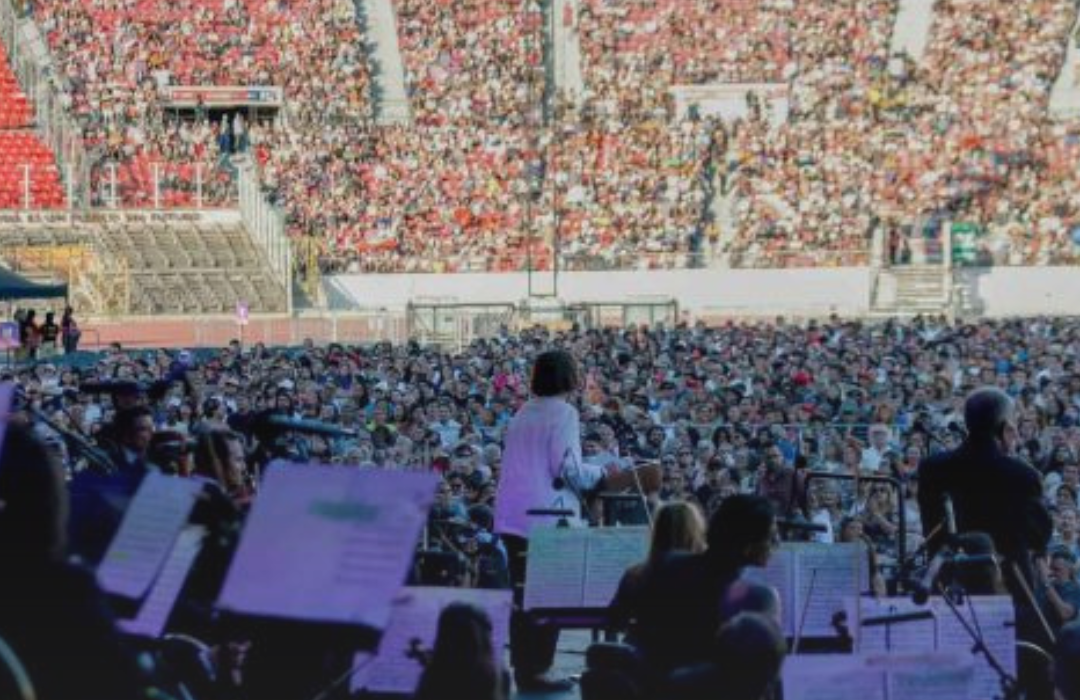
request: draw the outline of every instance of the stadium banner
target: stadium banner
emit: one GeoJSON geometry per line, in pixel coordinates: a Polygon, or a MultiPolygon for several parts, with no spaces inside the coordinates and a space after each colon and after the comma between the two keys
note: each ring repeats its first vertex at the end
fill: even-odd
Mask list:
{"type": "Polygon", "coordinates": [[[955,222],[951,224],[952,244],[952,253],[953,263],[957,265],[972,265],[976,263],[978,255],[978,240],[983,234],[978,225],[970,222],[955,222]]]}
{"type": "Polygon", "coordinates": [[[670,90],[674,100],[677,118],[682,119],[693,110],[697,114],[703,117],[715,116],[726,122],[730,122],[747,117],[750,112],[750,99],[752,95],[762,107],[772,126],[779,126],[787,121],[790,103],[789,88],[785,83],[728,83],[724,84],[683,85],[672,86],[670,90]]]}
{"type": "Polygon", "coordinates": [[[184,210],[102,210],[65,211],[61,210],[19,211],[0,211],[0,227],[15,225],[64,225],[105,223],[124,224],[167,223],[188,223],[192,222],[215,223],[233,223],[240,218],[235,212],[223,211],[184,210]]]}
{"type": "Polygon", "coordinates": [[[204,106],[208,108],[253,107],[277,108],[282,106],[284,101],[283,91],[280,87],[266,86],[251,87],[199,86],[165,86],[161,92],[167,107],[174,108],[195,108],[201,99],[204,106]]]}

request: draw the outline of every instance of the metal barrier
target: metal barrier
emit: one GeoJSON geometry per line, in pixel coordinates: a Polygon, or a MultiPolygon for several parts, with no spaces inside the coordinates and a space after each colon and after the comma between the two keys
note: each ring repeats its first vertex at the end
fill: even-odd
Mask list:
{"type": "Polygon", "coordinates": [[[125,347],[158,348],[222,348],[235,339],[240,339],[246,345],[260,343],[270,346],[297,346],[309,340],[317,345],[325,346],[331,343],[358,344],[388,341],[397,344],[405,343],[410,338],[405,312],[390,314],[378,311],[347,314],[328,314],[324,316],[294,317],[252,315],[246,325],[240,326],[235,317],[221,316],[211,318],[179,316],[113,319],[107,317],[87,319],[82,325],[92,327],[98,335],[98,347],[117,341],[125,347]]]}
{"type": "Polygon", "coordinates": [[[216,162],[170,162],[138,158],[121,162],[103,160],[90,168],[90,206],[112,209],[136,209],[141,211],[174,209],[197,210],[212,208],[234,208],[237,204],[238,196],[235,170],[229,161],[223,160],[216,162]]]}
{"type": "Polygon", "coordinates": [[[242,216],[254,243],[263,252],[270,267],[284,285],[287,293],[287,309],[290,313],[293,309],[293,253],[291,244],[286,233],[285,216],[282,210],[268,201],[263,192],[257,169],[252,162],[246,161],[238,167],[239,187],[239,205],[242,216]]]}
{"type": "Polygon", "coordinates": [[[900,571],[903,572],[906,567],[907,557],[907,529],[905,499],[903,491],[903,484],[896,478],[889,476],[870,475],[866,476],[857,476],[850,474],[841,474],[810,471],[806,479],[806,487],[808,491],[811,483],[818,480],[823,481],[829,480],[855,482],[856,488],[856,498],[858,498],[858,485],[863,482],[888,484],[895,490],[897,497],[897,522],[898,526],[897,563],[900,571]]]}
{"type": "Polygon", "coordinates": [[[770,250],[752,251],[746,250],[730,254],[730,267],[735,268],[778,268],[821,267],[831,268],[838,267],[862,267],[868,265],[871,259],[871,250],[867,249],[827,250],[770,250]]]}

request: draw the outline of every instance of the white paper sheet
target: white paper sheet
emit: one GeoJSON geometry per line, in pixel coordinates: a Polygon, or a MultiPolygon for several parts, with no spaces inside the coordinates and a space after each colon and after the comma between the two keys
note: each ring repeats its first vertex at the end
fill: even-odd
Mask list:
{"type": "Polygon", "coordinates": [[[531,534],[528,555],[524,607],[529,610],[559,608],[606,608],[614,596],[622,576],[629,567],[644,560],[648,550],[648,527],[618,527],[614,528],[535,528],[531,534]]]}
{"type": "MultiPolygon", "coordinates": [[[[1007,671],[1015,677],[1016,673],[1016,639],[1015,612],[1012,600],[1007,596],[976,596],[971,599],[987,647],[1007,671]]],[[[931,605],[939,618],[938,635],[938,650],[953,651],[969,655],[973,645],[972,639],[941,598],[931,598],[931,605]]],[[[981,655],[973,658],[975,665],[975,675],[972,700],[990,700],[1001,692],[998,676],[981,655]]],[[[971,622],[970,607],[966,604],[960,607],[965,619],[971,622]]]]}
{"type": "Polygon", "coordinates": [[[200,526],[188,526],[181,532],[158,577],[134,619],[117,621],[120,628],[130,634],[156,639],[162,634],[189,573],[201,549],[206,530],[200,526]]]}
{"type": "Polygon", "coordinates": [[[584,583],[589,542],[589,530],[585,528],[535,528],[531,533],[526,565],[526,583],[524,595],[524,609],[576,608],[582,605],[584,583]]]}
{"type": "Polygon", "coordinates": [[[648,556],[649,532],[648,527],[619,527],[591,529],[587,555],[582,604],[585,608],[605,608],[611,603],[623,575],[628,568],[644,560],[648,556]]]}
{"type": "Polygon", "coordinates": [[[898,598],[875,599],[859,598],[861,620],[864,622],[869,618],[891,617],[924,611],[932,613],[934,618],[867,627],[862,625],[859,632],[859,651],[865,654],[934,652],[937,648],[937,621],[936,614],[930,607],[917,605],[909,598],[898,598]]]}
{"type": "Polygon", "coordinates": [[[928,654],[871,656],[855,655],[814,655],[789,657],[785,662],[782,674],[785,700],[969,700],[975,670],[970,661],[951,653],[928,654]]]}
{"type": "Polygon", "coordinates": [[[153,584],[189,518],[203,484],[199,481],[167,476],[157,471],[146,475],[128,508],[118,531],[97,570],[98,579],[104,589],[113,594],[140,601],[153,584]]]}
{"type": "Polygon", "coordinates": [[[434,498],[437,476],[429,473],[394,471],[362,471],[348,468],[282,463],[271,464],[248,519],[236,554],[229,571],[218,603],[222,609],[241,614],[384,628],[389,620],[391,601],[404,584],[421,529],[434,498]]]}
{"type": "Polygon", "coordinates": [[[865,546],[858,544],[786,543],[773,553],[766,568],[748,568],[743,575],[746,579],[775,587],[779,593],[781,604],[781,620],[786,636],[794,636],[801,631],[803,637],[833,637],[837,634],[832,624],[834,614],[847,611],[851,601],[861,594],[862,568],[867,566],[865,546]]]}

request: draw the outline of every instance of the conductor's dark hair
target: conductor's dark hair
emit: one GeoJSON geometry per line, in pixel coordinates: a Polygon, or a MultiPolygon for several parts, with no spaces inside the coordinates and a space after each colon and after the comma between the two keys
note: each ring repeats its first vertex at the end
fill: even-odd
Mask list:
{"type": "Polygon", "coordinates": [[[531,381],[531,390],[534,395],[540,397],[550,397],[570,393],[578,387],[578,375],[577,364],[571,355],[564,351],[555,350],[542,353],[538,355],[534,363],[531,381]]]}
{"type": "Polygon", "coordinates": [[[60,560],[65,554],[68,508],[67,493],[61,468],[47,448],[27,428],[10,422],[6,428],[0,455],[0,555],[11,561],[29,561],[60,560]]]}
{"type": "Polygon", "coordinates": [[[776,623],[771,619],[759,613],[745,612],[736,616],[721,628],[716,639],[716,663],[723,681],[723,697],[727,700],[760,700],[777,680],[786,654],[786,642],[776,623]]]}
{"type": "Polygon", "coordinates": [[[1003,391],[994,387],[983,387],[974,391],[968,396],[965,406],[965,423],[969,436],[985,438],[998,436],[1010,417],[1013,405],[1012,399],[1003,391]]]}
{"type": "Polygon", "coordinates": [[[775,518],[775,512],[771,502],[761,496],[738,494],[725,499],[710,519],[707,535],[708,553],[712,558],[737,559],[742,556],[746,548],[770,538],[775,518]]]}

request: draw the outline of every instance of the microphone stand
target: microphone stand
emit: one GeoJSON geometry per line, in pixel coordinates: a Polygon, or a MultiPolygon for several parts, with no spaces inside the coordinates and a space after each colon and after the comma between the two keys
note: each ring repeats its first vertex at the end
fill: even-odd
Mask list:
{"type": "Polygon", "coordinates": [[[955,586],[950,590],[939,582],[938,588],[945,603],[954,616],[960,623],[973,642],[971,653],[976,654],[981,654],[998,676],[1002,692],[1001,700],[1024,700],[1025,696],[1017,681],[1003,666],[987,645],[982,630],[972,626],[964,616],[953,598],[957,591],[966,598],[974,618],[974,604],[962,589],[955,586]]]}

